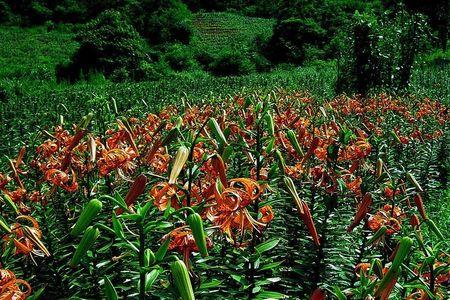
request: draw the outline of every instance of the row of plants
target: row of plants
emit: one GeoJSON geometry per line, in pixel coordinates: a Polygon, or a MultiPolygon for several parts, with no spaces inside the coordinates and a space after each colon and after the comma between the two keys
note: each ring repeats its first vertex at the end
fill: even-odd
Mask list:
{"type": "Polygon", "coordinates": [[[429,216],[426,206],[446,188],[447,169],[438,163],[448,159],[447,143],[449,114],[447,107],[429,99],[397,99],[384,95],[371,98],[338,97],[321,103],[305,94],[273,92],[233,97],[226,101],[193,105],[184,100],[182,105],[164,107],[159,113],[127,118],[120,115],[114,99],[72,125],[60,118],[59,125],[36,136],[37,147],[23,145],[14,158],[8,158],[0,174],[2,243],[0,293],[4,299],[69,298],[179,298],[183,299],[242,298],[258,299],[307,298],[368,299],[372,298],[443,299],[448,297],[447,285],[450,275],[448,237],[429,216]]]}

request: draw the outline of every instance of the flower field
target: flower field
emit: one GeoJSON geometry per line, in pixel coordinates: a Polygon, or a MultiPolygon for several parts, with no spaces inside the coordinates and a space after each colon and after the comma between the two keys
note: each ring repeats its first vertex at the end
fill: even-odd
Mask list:
{"type": "Polygon", "coordinates": [[[449,107],[431,99],[397,98],[382,94],[369,98],[341,96],[320,102],[307,94],[279,90],[266,94],[242,94],[220,101],[191,104],[184,100],[153,113],[128,118],[120,115],[114,97],[103,111],[88,114],[76,124],[66,124],[63,117],[51,129],[37,132],[30,144],[17,149],[15,157],[8,157],[0,170],[0,299],[297,299],[450,299],[449,221],[429,209],[450,201],[447,191],[449,107]]]}

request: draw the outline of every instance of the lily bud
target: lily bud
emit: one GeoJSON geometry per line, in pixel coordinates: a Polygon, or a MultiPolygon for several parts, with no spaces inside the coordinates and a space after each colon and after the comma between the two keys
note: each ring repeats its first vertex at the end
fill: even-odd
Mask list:
{"type": "Polygon", "coordinates": [[[186,162],[189,155],[189,150],[186,146],[182,146],[178,149],[174,164],[171,171],[169,179],[169,184],[173,184],[177,182],[176,181],[183,167],[186,162]]]}
{"type": "Polygon", "coordinates": [[[309,208],[306,203],[302,201],[303,209],[304,213],[300,215],[302,216],[300,217],[304,220],[303,221],[307,227],[313,239],[314,243],[318,246],[320,246],[320,242],[319,237],[312,218],[309,208]]]}
{"type": "Polygon", "coordinates": [[[409,172],[408,171],[406,175],[407,177],[407,178],[415,187],[419,192],[423,192],[423,190],[419,183],[418,182],[413,175],[409,172]]]}
{"type": "Polygon", "coordinates": [[[372,197],[370,193],[366,193],[363,198],[359,206],[353,222],[351,224],[347,229],[347,232],[351,232],[361,221],[366,215],[368,213],[370,206],[372,203],[372,197]]]}
{"type": "MultiPolygon", "coordinates": [[[[141,174],[135,180],[132,186],[128,192],[125,198],[125,202],[127,206],[128,207],[132,206],[140,195],[145,191],[145,189],[147,182],[147,178],[145,175],[141,174]]],[[[116,214],[119,215],[123,213],[123,209],[119,207],[116,211],[116,214]]]]}
{"type": "Polygon", "coordinates": [[[423,203],[423,200],[420,194],[415,194],[413,200],[414,198],[414,202],[421,216],[424,220],[428,219],[428,217],[427,217],[423,203]]]}
{"type": "Polygon", "coordinates": [[[201,216],[197,213],[191,213],[187,218],[187,223],[191,229],[193,235],[198,249],[202,256],[203,257],[209,256],[208,255],[207,244],[206,239],[206,235],[203,226],[203,222],[201,216]]]}
{"type": "Polygon", "coordinates": [[[177,289],[180,295],[183,300],[195,300],[195,298],[192,286],[187,268],[184,262],[178,259],[170,265],[171,270],[173,277],[175,286],[177,289]]]}
{"type": "Polygon", "coordinates": [[[213,169],[219,173],[219,177],[222,184],[226,187],[228,186],[227,181],[225,169],[225,165],[223,160],[220,155],[216,154],[217,155],[212,156],[211,161],[213,168],[213,169]]]}
{"type": "Polygon", "coordinates": [[[383,160],[380,158],[378,158],[377,162],[376,173],[376,177],[377,179],[381,177],[383,169],[383,160]]]}

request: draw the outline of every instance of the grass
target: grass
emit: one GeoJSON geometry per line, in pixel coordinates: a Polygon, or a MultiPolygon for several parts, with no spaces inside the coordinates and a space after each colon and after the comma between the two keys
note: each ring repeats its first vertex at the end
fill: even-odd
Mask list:
{"type": "Polygon", "coordinates": [[[54,80],[55,66],[59,63],[69,60],[71,56],[77,48],[77,43],[72,40],[73,34],[69,32],[65,32],[61,30],[47,31],[46,27],[25,28],[15,27],[0,27],[1,44],[0,51],[0,81],[7,80],[54,80]]]}

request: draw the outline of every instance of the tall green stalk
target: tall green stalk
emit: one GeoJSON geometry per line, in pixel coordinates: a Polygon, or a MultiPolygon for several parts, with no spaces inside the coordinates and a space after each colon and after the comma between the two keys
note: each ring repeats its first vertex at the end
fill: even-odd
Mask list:
{"type": "Polygon", "coordinates": [[[144,300],[145,298],[145,282],[146,272],[144,271],[145,263],[145,258],[144,254],[145,250],[145,239],[144,224],[143,220],[138,223],[139,231],[139,266],[140,278],[139,283],[140,281],[139,298],[140,300],[144,300]]]}

